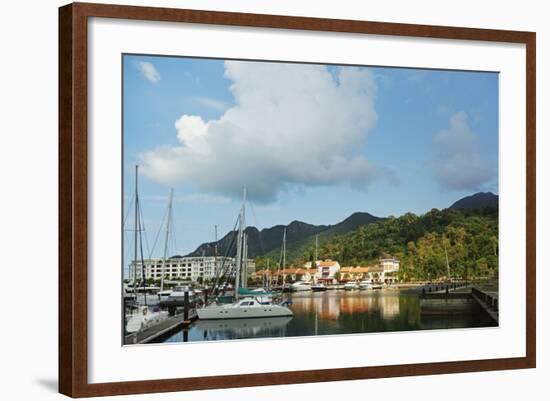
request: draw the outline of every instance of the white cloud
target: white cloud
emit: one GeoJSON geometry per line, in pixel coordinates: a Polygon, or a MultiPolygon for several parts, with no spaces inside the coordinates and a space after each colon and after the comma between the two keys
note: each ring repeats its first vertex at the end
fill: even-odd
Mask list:
{"type": "Polygon", "coordinates": [[[434,159],[433,163],[435,178],[444,188],[459,190],[476,190],[495,176],[496,172],[489,162],[481,153],[477,136],[471,129],[468,123],[468,117],[466,113],[461,111],[452,115],[450,119],[450,126],[436,134],[433,140],[434,159]]]}
{"type": "Polygon", "coordinates": [[[161,77],[159,73],[153,64],[149,62],[142,61],[137,64],[139,65],[138,66],[139,70],[144,77],[148,80],[153,83],[156,83],[160,81],[161,77]]]}
{"type": "Polygon", "coordinates": [[[200,103],[205,106],[215,110],[222,111],[227,110],[228,106],[225,102],[218,100],[206,97],[196,97],[195,99],[200,103]]]}
{"type": "Polygon", "coordinates": [[[225,75],[232,83],[230,89],[236,102],[218,119],[205,121],[199,116],[182,115],[175,123],[179,145],[154,149],[141,155],[144,174],[157,182],[172,185],[183,182],[192,185],[201,193],[239,198],[243,184],[248,188],[249,197],[257,201],[268,202],[274,200],[279,192],[298,187],[341,184],[363,189],[378,175],[385,175],[369,163],[363,155],[364,143],[368,132],[375,124],[377,117],[374,107],[376,84],[371,72],[366,69],[348,67],[340,69],[334,77],[324,66],[275,63],[263,63],[228,61],[225,65],[225,75]]]}

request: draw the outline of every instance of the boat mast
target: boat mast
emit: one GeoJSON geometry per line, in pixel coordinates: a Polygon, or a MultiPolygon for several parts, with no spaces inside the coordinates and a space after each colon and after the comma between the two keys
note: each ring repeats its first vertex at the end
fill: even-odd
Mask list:
{"type": "Polygon", "coordinates": [[[137,301],[137,288],[136,284],[137,278],[137,252],[138,230],[138,165],[135,165],[135,203],[134,226],[134,262],[133,276],[134,296],[137,301]]]}
{"type": "Polygon", "coordinates": [[[444,245],[444,248],[446,261],[447,271],[447,278],[450,282],[451,279],[450,274],[450,269],[448,255],[445,243],[444,245]]]}
{"type": "Polygon", "coordinates": [[[170,188],[170,192],[169,199],[167,219],[166,225],[165,240],[164,253],[162,270],[161,275],[161,282],[160,291],[164,291],[164,278],[166,270],[167,257],[169,236],[172,217],[173,190],[173,188],[170,188]]]}
{"type": "Polygon", "coordinates": [[[283,275],[282,288],[284,292],[285,280],[286,276],[285,275],[286,255],[286,226],[284,227],[283,238],[283,254],[282,271],[283,275]]]}
{"type": "Polygon", "coordinates": [[[271,280],[272,280],[270,268],[270,260],[271,259],[267,258],[267,267],[265,276],[267,277],[267,278],[266,282],[267,286],[268,291],[271,287],[271,280]]]}
{"type": "Polygon", "coordinates": [[[217,259],[218,255],[218,242],[217,225],[214,226],[215,232],[214,259],[214,269],[215,275],[217,278],[218,272],[218,263],[217,259]]]}
{"type": "Polygon", "coordinates": [[[316,235],[315,240],[315,258],[314,262],[316,266],[316,264],[318,259],[318,235],[316,235]]]}
{"type": "Polygon", "coordinates": [[[244,230],[245,220],[245,214],[246,192],[246,186],[243,189],[243,200],[241,210],[239,216],[239,224],[237,240],[236,268],[235,281],[235,299],[238,300],[239,296],[239,291],[242,267],[244,230]]]}
{"type": "Polygon", "coordinates": [[[247,288],[248,270],[248,266],[247,262],[248,256],[248,251],[247,236],[246,231],[243,235],[243,255],[241,273],[241,284],[243,288],[247,288]]]}
{"type": "MultiPolygon", "coordinates": [[[[141,274],[143,286],[144,300],[144,305],[147,306],[147,302],[146,281],[146,271],[143,252],[143,242],[141,234],[142,228],[141,215],[142,214],[138,213],[138,222],[139,240],[141,268],[141,274]]],[[[139,208],[139,202],[138,205],[138,210],[139,208]]]]}
{"type": "Polygon", "coordinates": [[[147,305],[146,285],[145,274],[145,266],[143,254],[143,247],[141,233],[141,225],[140,212],[138,188],[138,164],[135,167],[135,208],[134,225],[135,223],[134,232],[134,293],[137,299],[136,289],[137,272],[136,274],[137,267],[138,238],[139,240],[141,271],[141,279],[143,283],[144,301],[145,305],[147,305]]]}

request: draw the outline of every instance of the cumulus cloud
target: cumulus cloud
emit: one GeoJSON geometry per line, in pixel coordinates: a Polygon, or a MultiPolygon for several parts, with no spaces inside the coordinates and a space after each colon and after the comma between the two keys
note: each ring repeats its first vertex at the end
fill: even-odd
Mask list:
{"type": "Polygon", "coordinates": [[[139,65],[138,66],[139,70],[144,77],[148,80],[153,83],[156,83],[160,81],[161,77],[159,73],[153,64],[149,62],[142,61],[137,64],[139,65]]]}
{"type": "Polygon", "coordinates": [[[468,115],[463,111],[451,115],[449,127],[437,133],[433,139],[433,149],[434,153],[433,166],[436,179],[444,188],[458,190],[476,190],[495,176],[496,171],[482,155],[477,137],[468,124],[468,115]]]}
{"type": "Polygon", "coordinates": [[[331,73],[325,66],[275,63],[262,63],[227,61],[225,65],[225,77],[232,82],[230,88],[235,104],[227,108],[219,119],[205,121],[199,116],[183,114],[175,123],[179,145],[157,148],[141,155],[144,174],[157,182],[173,185],[180,183],[190,184],[197,190],[203,193],[239,198],[243,186],[247,186],[250,197],[259,202],[269,202],[275,200],[279,192],[307,186],[346,185],[363,190],[377,175],[384,175],[383,169],[377,169],[363,156],[364,144],[368,132],[375,125],[377,117],[374,106],[376,86],[372,73],[366,69],[346,67],[331,73]]]}

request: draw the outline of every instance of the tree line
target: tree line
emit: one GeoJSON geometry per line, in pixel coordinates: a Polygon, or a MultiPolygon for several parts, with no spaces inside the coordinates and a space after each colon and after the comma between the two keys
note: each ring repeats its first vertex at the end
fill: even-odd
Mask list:
{"type": "MultiPolygon", "coordinates": [[[[365,266],[376,264],[381,257],[393,256],[400,260],[399,279],[403,281],[427,280],[447,277],[447,259],[451,277],[467,279],[478,278],[498,278],[498,210],[490,208],[485,209],[446,209],[440,210],[434,209],[422,215],[408,213],[398,217],[392,216],[344,234],[335,235],[325,239],[320,245],[318,251],[319,258],[337,260],[341,266],[365,266]]],[[[316,249],[312,243],[302,255],[290,261],[289,265],[300,267],[307,261],[313,261],[316,249]]],[[[265,258],[259,257],[256,262],[259,268],[265,267],[265,258]]],[[[271,267],[276,268],[274,262],[271,267]]]]}

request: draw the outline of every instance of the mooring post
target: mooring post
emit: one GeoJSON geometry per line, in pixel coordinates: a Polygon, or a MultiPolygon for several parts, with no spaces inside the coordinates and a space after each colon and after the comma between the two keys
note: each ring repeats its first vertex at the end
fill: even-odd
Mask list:
{"type": "Polygon", "coordinates": [[[183,315],[184,322],[187,322],[189,319],[189,288],[186,288],[184,292],[184,317],[183,315]]]}

